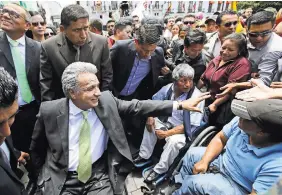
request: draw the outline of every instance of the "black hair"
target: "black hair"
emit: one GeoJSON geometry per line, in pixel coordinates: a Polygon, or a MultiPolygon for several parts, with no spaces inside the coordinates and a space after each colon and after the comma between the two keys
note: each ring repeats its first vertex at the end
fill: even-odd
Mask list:
{"type": "Polygon", "coordinates": [[[158,29],[155,25],[151,24],[143,24],[145,25],[141,25],[139,29],[137,30],[136,35],[136,39],[137,39],[139,44],[156,44],[158,43],[160,39],[160,35],[158,31],[158,29]]]}
{"type": "Polygon", "coordinates": [[[234,15],[238,16],[238,15],[235,11],[231,10],[226,10],[222,12],[217,16],[216,23],[218,26],[220,25],[222,21],[222,17],[225,15],[234,15]]]}
{"type": "Polygon", "coordinates": [[[62,24],[65,28],[68,27],[71,23],[72,22],[76,22],[78,19],[85,18],[89,19],[89,15],[87,11],[81,6],[76,4],[72,5],[69,5],[63,8],[62,12],[61,13],[61,26],[62,24]]]}
{"type": "Polygon", "coordinates": [[[258,25],[260,24],[264,24],[270,22],[271,22],[273,26],[274,25],[275,19],[273,16],[274,16],[273,12],[267,11],[262,11],[258,12],[249,17],[246,22],[248,30],[252,24],[258,25]]]}
{"type": "Polygon", "coordinates": [[[191,17],[195,19],[196,18],[195,15],[191,14],[187,14],[189,15],[185,15],[183,18],[183,20],[186,18],[191,18],[191,17]]]}
{"type": "Polygon", "coordinates": [[[164,28],[164,23],[163,19],[159,18],[160,17],[150,16],[146,16],[142,19],[141,24],[142,25],[147,24],[151,24],[156,26],[158,30],[158,33],[161,35],[164,28]]]}
{"type": "Polygon", "coordinates": [[[205,44],[207,40],[207,38],[205,32],[199,29],[196,29],[188,31],[184,39],[184,46],[187,47],[191,46],[191,44],[205,44]]]}
{"type": "Polygon", "coordinates": [[[119,30],[121,31],[125,29],[127,25],[128,27],[128,25],[131,26],[132,24],[132,22],[130,20],[126,19],[120,19],[119,21],[115,23],[114,32],[115,35],[118,29],[119,30]]]}
{"type": "Polygon", "coordinates": [[[0,108],[6,108],[12,105],[17,98],[18,96],[18,87],[15,81],[9,73],[2,67],[0,67],[0,108]]]}
{"type": "Polygon", "coordinates": [[[90,26],[97,29],[98,30],[102,32],[103,28],[103,25],[101,20],[99,19],[92,19],[90,22],[90,26]]]}
{"type": "Polygon", "coordinates": [[[106,25],[113,22],[114,24],[115,22],[115,20],[110,19],[112,20],[108,20],[106,24],[106,25]]]}

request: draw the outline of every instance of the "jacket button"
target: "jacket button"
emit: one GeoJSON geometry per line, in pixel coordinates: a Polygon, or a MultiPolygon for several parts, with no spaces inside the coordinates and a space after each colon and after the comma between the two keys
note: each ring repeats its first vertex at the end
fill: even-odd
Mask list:
{"type": "Polygon", "coordinates": [[[58,188],[60,190],[62,190],[63,186],[64,185],[59,185],[58,188]]]}

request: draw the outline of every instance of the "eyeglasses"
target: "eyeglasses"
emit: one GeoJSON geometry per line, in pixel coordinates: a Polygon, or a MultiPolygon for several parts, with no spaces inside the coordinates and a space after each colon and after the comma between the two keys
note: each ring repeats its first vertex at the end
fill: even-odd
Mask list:
{"type": "Polygon", "coordinates": [[[197,25],[196,28],[205,28],[207,26],[203,25],[197,25]]]}
{"type": "Polygon", "coordinates": [[[1,14],[2,17],[4,15],[2,14],[8,13],[12,20],[13,18],[13,20],[16,19],[21,18],[25,20],[26,21],[25,17],[22,16],[18,13],[12,10],[4,9],[2,9],[0,14],[1,14]]]}
{"type": "Polygon", "coordinates": [[[34,22],[36,23],[32,23],[32,26],[36,27],[40,25],[39,24],[42,26],[45,26],[46,24],[46,22],[34,22]]]}
{"type": "Polygon", "coordinates": [[[239,21],[235,21],[233,22],[228,22],[223,25],[226,27],[231,27],[232,25],[236,26],[238,22],[239,21]]]}
{"type": "Polygon", "coordinates": [[[44,33],[44,36],[53,36],[55,34],[52,32],[48,32],[50,33],[44,33]]]}
{"type": "Polygon", "coordinates": [[[186,25],[189,24],[194,24],[196,22],[192,21],[186,21],[182,22],[186,25]]]}
{"type": "Polygon", "coordinates": [[[272,30],[274,29],[269,29],[271,30],[267,30],[262,32],[253,32],[255,33],[248,32],[248,35],[251,37],[256,38],[260,36],[263,37],[267,36],[272,33],[272,30]]]}

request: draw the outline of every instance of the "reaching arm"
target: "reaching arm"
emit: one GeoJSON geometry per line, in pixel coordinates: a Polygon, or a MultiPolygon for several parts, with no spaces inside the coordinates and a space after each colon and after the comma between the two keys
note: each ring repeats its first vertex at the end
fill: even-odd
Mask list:
{"type": "Polygon", "coordinates": [[[199,79],[197,84],[197,88],[200,89],[205,85],[203,81],[200,79],[199,79]]]}
{"type": "Polygon", "coordinates": [[[228,94],[224,96],[216,99],[210,106],[209,104],[209,108],[211,112],[212,113],[216,111],[218,107],[219,106],[225,102],[230,98],[230,95],[228,94]]]}
{"type": "Polygon", "coordinates": [[[225,145],[226,145],[227,139],[224,134],[223,131],[221,131],[213,138],[208,146],[204,155],[200,161],[194,165],[193,172],[193,174],[205,173],[207,170],[210,162],[214,160],[222,151],[225,145]]]}

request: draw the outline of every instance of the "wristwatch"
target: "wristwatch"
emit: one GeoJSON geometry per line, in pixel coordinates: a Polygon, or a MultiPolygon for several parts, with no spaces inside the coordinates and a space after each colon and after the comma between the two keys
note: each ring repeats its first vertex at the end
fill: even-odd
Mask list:
{"type": "Polygon", "coordinates": [[[182,103],[180,102],[178,102],[177,110],[183,110],[182,103]]]}

